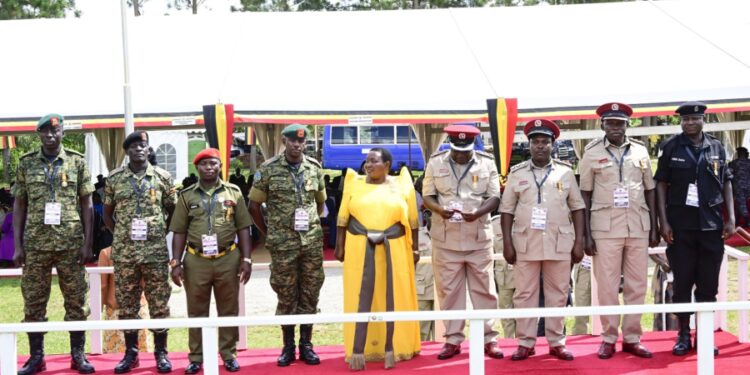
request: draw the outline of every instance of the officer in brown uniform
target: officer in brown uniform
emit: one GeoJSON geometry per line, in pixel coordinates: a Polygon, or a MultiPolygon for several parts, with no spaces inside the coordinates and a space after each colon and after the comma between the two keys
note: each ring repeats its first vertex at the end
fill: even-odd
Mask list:
{"type": "MultiPolygon", "coordinates": [[[[539,119],[528,122],[523,131],[529,138],[531,160],[518,164],[511,169],[500,207],[504,247],[504,257],[509,264],[513,264],[516,287],[513,303],[515,308],[532,308],[539,307],[540,272],[543,276],[544,302],[545,307],[564,307],[567,301],[572,260],[575,264],[583,258],[584,226],[584,203],[571,167],[560,161],[551,159],[552,146],[560,131],[554,122],[539,119]]],[[[523,360],[534,354],[537,331],[537,319],[533,318],[516,319],[516,334],[519,344],[518,349],[513,353],[512,360],[523,360]]],[[[564,317],[545,318],[546,338],[550,345],[549,354],[564,360],[573,360],[573,354],[565,348],[564,317]]]]}
{"type": "MultiPolygon", "coordinates": [[[[494,270],[494,274],[498,297],[498,309],[513,309],[513,295],[515,291],[515,284],[513,272],[513,265],[508,263],[503,259],[495,260],[494,270]]],[[[493,246],[495,254],[503,254],[502,230],[500,223],[500,215],[492,217],[492,222],[494,237],[493,246]]],[[[515,332],[516,328],[515,319],[501,319],[501,323],[503,330],[503,338],[515,338],[515,332]]]]}
{"type": "MultiPolygon", "coordinates": [[[[442,310],[465,310],[467,285],[474,309],[495,309],[498,303],[493,278],[492,243],[493,237],[489,214],[499,205],[499,176],[493,159],[490,155],[480,151],[473,151],[475,138],[480,132],[476,127],[464,125],[452,125],[445,128],[450,140],[451,149],[433,154],[427,166],[423,183],[424,204],[432,213],[431,235],[433,248],[433,264],[438,297],[442,310]]],[[[446,342],[437,359],[448,359],[460,353],[460,345],[465,339],[464,332],[465,320],[446,321],[446,342]]],[[[496,344],[497,331],[493,330],[491,320],[485,322],[485,355],[498,359],[504,356],[496,344]]]]}
{"type": "MultiPolygon", "coordinates": [[[[418,305],[419,311],[434,311],[434,277],[432,264],[428,263],[420,263],[415,266],[415,277],[418,305]]],[[[420,227],[418,235],[420,257],[432,257],[431,242],[428,227],[420,227]]],[[[420,323],[420,337],[422,341],[429,341],[434,340],[434,321],[428,320],[422,320],[420,323]]]]}
{"type": "MultiPolygon", "coordinates": [[[[643,305],[647,289],[648,245],[656,246],[659,241],[657,229],[655,205],[655,187],[649,155],[645,146],[639,142],[626,136],[626,131],[632,111],[628,105],[620,103],[607,103],[597,109],[605,136],[588,143],[579,166],[581,190],[587,209],[585,253],[593,257],[593,271],[598,287],[599,305],[618,305],[620,277],[624,276],[623,294],[625,305],[643,305]]],[[[623,351],[644,358],[652,358],[652,353],[639,341],[642,334],[641,314],[625,315],[622,323],[623,341],[623,351]]],[[[600,315],[603,330],[602,337],[603,341],[598,352],[599,359],[608,359],[614,355],[620,321],[620,315],[600,315]]]]}

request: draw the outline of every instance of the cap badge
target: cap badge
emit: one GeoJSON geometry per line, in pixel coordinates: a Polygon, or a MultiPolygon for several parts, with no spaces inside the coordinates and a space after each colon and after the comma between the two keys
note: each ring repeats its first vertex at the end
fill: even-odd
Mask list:
{"type": "Polygon", "coordinates": [[[541,126],[542,123],[541,120],[536,120],[534,124],[537,127],[541,126]]]}
{"type": "Polygon", "coordinates": [[[59,119],[57,117],[53,117],[49,120],[51,121],[51,125],[54,126],[59,126],[59,119]]]}
{"type": "Polygon", "coordinates": [[[466,134],[464,133],[459,133],[458,138],[462,140],[466,139],[466,134]]]}
{"type": "Polygon", "coordinates": [[[699,111],[699,107],[697,106],[695,106],[694,109],[695,112],[698,112],[699,111]]]}
{"type": "Polygon", "coordinates": [[[303,129],[298,129],[296,132],[297,137],[300,138],[304,138],[305,136],[305,130],[303,129]]]}
{"type": "Polygon", "coordinates": [[[614,112],[615,111],[619,110],[619,105],[615,103],[613,104],[612,104],[611,108],[614,112]]]}

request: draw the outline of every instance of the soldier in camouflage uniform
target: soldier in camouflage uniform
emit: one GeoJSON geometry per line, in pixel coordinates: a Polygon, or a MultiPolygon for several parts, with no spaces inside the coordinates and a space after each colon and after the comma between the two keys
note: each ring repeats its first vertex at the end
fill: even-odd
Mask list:
{"type": "MultiPolygon", "coordinates": [[[[17,267],[23,266],[21,285],[24,302],[24,322],[46,322],[46,311],[50,293],[52,267],[56,268],[59,276],[58,283],[64,299],[66,321],[86,320],[89,313],[86,303],[87,286],[85,264],[93,260],[92,249],[93,212],[91,194],[93,190],[90,174],[82,154],[61,147],[63,135],[63,117],[57,114],[50,114],[40,119],[37,125],[37,132],[42,143],[41,149],[23,155],[19,161],[13,193],[15,197],[14,210],[14,240],[15,248],[14,261],[17,267]]],[[[34,374],[45,369],[43,333],[28,333],[31,357],[17,374],[23,375],[34,374]]],[[[71,368],[83,373],[94,373],[94,368],[84,355],[85,331],[70,331],[71,368]]]]}
{"type": "MultiPolygon", "coordinates": [[[[320,289],[324,281],[322,245],[323,234],[319,216],[322,212],[326,196],[321,164],[303,154],[307,129],[301,125],[289,125],[282,132],[286,148],[283,154],[267,160],[256,173],[250,195],[250,210],[255,224],[266,237],[266,245],[271,255],[271,286],[278,296],[277,315],[301,314],[316,314],[320,289]],[[260,205],[265,202],[268,210],[268,226],[264,220],[260,205]]],[[[319,364],[320,360],[313,350],[311,340],[312,324],[300,325],[300,359],[309,364],[319,364]]],[[[282,326],[284,345],[283,351],[277,362],[279,366],[288,366],[295,358],[294,324],[282,326]]]]}
{"type": "MultiPolygon", "coordinates": [[[[169,318],[169,301],[171,290],[169,283],[168,252],[165,240],[169,218],[174,210],[176,194],[170,174],[161,168],[152,166],[148,161],[149,153],[148,134],[143,131],[136,131],[127,136],[123,144],[129,159],[128,165],[111,171],[105,187],[104,208],[104,223],[114,234],[111,257],[114,265],[115,295],[119,309],[118,319],[139,319],[141,295],[145,292],[151,318],[169,318]]],[[[138,330],[128,330],[124,332],[125,342],[125,356],[115,368],[117,374],[126,373],[139,366],[138,351],[138,330]]],[[[154,352],[158,373],[170,372],[172,367],[167,355],[167,329],[152,330],[154,337],[154,352]]]]}
{"type": "MultiPolygon", "coordinates": [[[[247,284],[252,271],[250,228],[252,222],[239,186],[221,181],[221,163],[219,151],[213,147],[198,153],[193,161],[200,177],[199,182],[181,192],[169,227],[174,233],[172,250],[174,259],[170,262],[172,279],[178,287],[185,283],[188,317],[209,317],[212,291],[214,296],[218,316],[237,316],[239,312],[239,283],[247,284]],[[183,250],[187,250],[183,260],[183,250]]],[[[225,369],[231,373],[241,370],[236,358],[236,344],[239,338],[238,327],[220,327],[219,332],[219,353],[223,360],[225,369]]],[[[204,357],[201,328],[191,328],[189,334],[190,363],[185,370],[185,374],[194,374],[200,371],[204,357]]]]}
{"type": "Polygon", "coordinates": [[[748,157],[748,149],[744,147],[738,147],[736,151],[737,157],[736,159],[729,163],[729,165],[735,178],[735,182],[733,186],[735,190],[734,196],[737,203],[740,215],[742,217],[743,225],[746,227],[750,226],[750,213],[748,212],[747,201],[750,196],[750,160],[748,157]]]}

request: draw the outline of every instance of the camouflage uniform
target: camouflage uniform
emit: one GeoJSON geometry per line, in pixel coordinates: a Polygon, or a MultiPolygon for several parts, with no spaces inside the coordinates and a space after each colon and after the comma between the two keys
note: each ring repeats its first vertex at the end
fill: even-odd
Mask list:
{"type": "Polygon", "coordinates": [[[295,171],[282,154],[265,162],[256,173],[249,199],[259,204],[265,202],[268,208],[266,245],[271,255],[271,272],[270,283],[278,298],[276,315],[303,314],[315,314],[317,310],[320,289],[324,281],[322,245],[323,233],[316,205],[325,201],[326,196],[321,165],[316,160],[306,157],[295,171]],[[309,219],[309,231],[299,232],[294,230],[295,209],[300,207],[298,199],[302,201],[301,207],[307,211],[309,219]],[[304,194],[297,194],[293,176],[304,181],[304,194]]]}
{"type": "Polygon", "coordinates": [[[24,154],[19,161],[13,193],[15,197],[25,197],[27,202],[26,220],[23,236],[23,246],[26,256],[21,283],[21,287],[24,300],[24,322],[46,321],[46,310],[50,292],[52,267],[57,268],[59,278],[58,282],[64,299],[65,321],[85,320],[90,312],[85,300],[88,287],[84,265],[78,264],[80,250],[84,241],[84,232],[80,215],[79,198],[90,194],[94,191],[89,171],[82,154],[61,148],[60,152],[51,163],[40,150],[24,154]],[[61,225],[44,225],[45,204],[51,201],[61,203],[61,225]],[[45,168],[54,180],[53,185],[49,184],[45,168]]]}
{"type": "MultiPolygon", "coordinates": [[[[417,293],[418,307],[420,311],[434,311],[434,282],[433,265],[430,263],[420,263],[415,266],[416,289],[417,293]]],[[[420,227],[419,232],[419,247],[420,257],[432,257],[432,252],[431,241],[427,227],[420,227]]],[[[428,320],[424,320],[420,322],[420,337],[422,341],[427,341],[434,340],[434,321],[428,320]]]]}
{"type": "MultiPolygon", "coordinates": [[[[513,265],[508,264],[504,259],[495,260],[494,267],[494,277],[496,285],[498,297],[498,309],[513,309],[513,295],[515,291],[515,283],[513,271],[513,265]]],[[[515,319],[501,319],[501,324],[503,328],[503,337],[508,338],[515,338],[515,319]]],[[[494,254],[503,254],[503,246],[501,229],[495,232],[495,238],[493,244],[494,254]]]]}
{"type": "Polygon", "coordinates": [[[114,238],[111,257],[114,263],[115,295],[119,309],[118,319],[138,319],[142,292],[144,292],[148,302],[150,317],[155,318],[169,318],[169,301],[171,290],[169,283],[168,252],[165,239],[167,232],[165,217],[166,210],[174,207],[176,199],[173,180],[167,171],[147,164],[146,172],[139,176],[126,166],[113,170],[108,177],[105,189],[104,204],[114,207],[114,238]],[[147,240],[137,241],[131,239],[131,224],[134,217],[146,220],[148,229],[147,240]],[[130,180],[143,194],[139,199],[130,180]]]}
{"type": "Polygon", "coordinates": [[[744,226],[750,226],[747,219],[750,219],[750,213],[748,212],[747,201],[750,196],[750,159],[740,158],[731,161],[729,165],[734,176],[733,187],[735,189],[734,198],[737,203],[740,215],[743,219],[744,226]]]}

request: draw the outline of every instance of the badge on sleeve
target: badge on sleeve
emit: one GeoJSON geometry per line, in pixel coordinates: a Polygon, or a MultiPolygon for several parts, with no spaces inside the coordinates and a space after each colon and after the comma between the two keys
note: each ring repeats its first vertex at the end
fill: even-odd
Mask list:
{"type": "Polygon", "coordinates": [[[260,170],[257,170],[254,175],[254,179],[255,181],[259,181],[260,180],[262,176],[260,170]]]}

